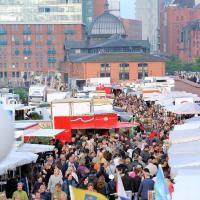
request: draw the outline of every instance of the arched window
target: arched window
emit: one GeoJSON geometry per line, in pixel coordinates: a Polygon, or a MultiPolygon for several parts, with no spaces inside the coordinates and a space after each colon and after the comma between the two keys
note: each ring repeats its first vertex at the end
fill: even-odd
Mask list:
{"type": "Polygon", "coordinates": [[[138,66],[138,79],[145,79],[143,78],[148,77],[148,64],[146,63],[139,63],[138,66]]]}
{"type": "Polygon", "coordinates": [[[121,63],[120,65],[119,80],[129,80],[129,64],[127,63],[121,63]]]}
{"type": "Polygon", "coordinates": [[[104,63],[105,64],[101,64],[101,71],[100,69],[101,73],[100,71],[100,77],[110,77],[111,68],[110,64],[104,63]]]}

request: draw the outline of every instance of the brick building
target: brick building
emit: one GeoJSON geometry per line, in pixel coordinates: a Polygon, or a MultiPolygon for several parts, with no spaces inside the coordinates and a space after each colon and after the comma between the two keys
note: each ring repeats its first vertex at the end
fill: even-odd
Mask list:
{"type": "Polygon", "coordinates": [[[168,55],[174,55],[188,62],[193,62],[196,56],[198,56],[198,43],[199,43],[197,34],[196,23],[200,17],[200,6],[196,5],[198,6],[191,8],[187,7],[183,7],[176,5],[170,5],[166,7],[161,7],[160,18],[160,49],[161,53],[168,55]]]}
{"type": "Polygon", "coordinates": [[[77,58],[71,59],[71,61],[66,63],[66,70],[65,72],[70,79],[79,80],[86,80],[90,78],[105,77],[110,77],[112,83],[131,82],[143,78],[143,73],[146,77],[149,76],[165,76],[165,60],[157,56],[153,56],[149,54],[125,53],[103,53],[101,54],[96,54],[84,56],[77,58]]]}
{"type": "Polygon", "coordinates": [[[196,60],[194,59],[200,56],[200,22],[198,19],[197,21],[193,21],[189,23],[184,27],[182,31],[180,48],[179,57],[184,60],[188,62],[188,63],[193,62],[196,60]]]}
{"type": "Polygon", "coordinates": [[[142,22],[138,20],[126,19],[122,19],[123,24],[125,28],[127,36],[128,39],[137,40],[142,40],[142,22]]]}
{"type": "Polygon", "coordinates": [[[27,82],[33,79],[36,75],[42,77],[42,79],[47,78],[57,71],[60,64],[63,60],[64,51],[63,47],[66,39],[71,40],[83,40],[85,37],[85,26],[82,21],[82,3],[78,0],[72,0],[68,3],[57,0],[52,1],[50,0],[43,1],[43,0],[34,1],[26,0],[11,1],[3,0],[0,3],[0,77],[0,82],[11,82],[17,84],[27,82]]]}
{"type": "Polygon", "coordinates": [[[148,40],[131,40],[127,38],[125,27],[122,20],[110,13],[108,9],[105,9],[104,13],[96,18],[92,24],[87,39],[80,42],[70,41],[66,41],[65,46],[65,62],[62,66],[62,74],[65,81],[70,86],[74,85],[73,83],[77,81],[81,83],[85,81],[89,78],[106,77],[110,77],[112,82],[112,83],[129,82],[139,79],[141,79],[145,76],[165,76],[165,60],[158,56],[154,56],[150,54],[150,45],[148,40]]]}
{"type": "Polygon", "coordinates": [[[179,7],[175,5],[174,5],[166,7],[162,7],[160,13],[161,14],[160,21],[160,52],[169,55],[174,55],[178,56],[179,54],[179,46],[181,38],[181,32],[183,27],[190,21],[191,17],[191,8],[184,7],[179,7]]]}

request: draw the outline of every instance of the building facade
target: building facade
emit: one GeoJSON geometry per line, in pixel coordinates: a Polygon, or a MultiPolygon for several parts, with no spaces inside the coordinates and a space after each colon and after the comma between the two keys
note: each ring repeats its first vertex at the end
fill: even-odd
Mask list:
{"type": "Polygon", "coordinates": [[[85,37],[85,27],[82,22],[82,6],[81,1],[77,0],[61,1],[63,0],[12,0],[14,1],[1,0],[0,3],[0,75],[0,81],[11,81],[16,83],[31,80],[31,78],[37,75],[51,76],[52,73],[56,72],[59,67],[60,62],[62,62],[64,58],[64,47],[65,40],[83,40],[85,37]]]}
{"type": "Polygon", "coordinates": [[[179,58],[188,62],[189,63],[194,62],[196,58],[200,56],[200,21],[198,20],[197,20],[187,24],[183,29],[181,35],[181,42],[180,46],[181,46],[179,54],[179,58]]]}
{"type": "Polygon", "coordinates": [[[126,19],[121,19],[125,28],[127,36],[128,39],[133,40],[142,40],[142,22],[138,20],[126,19]]]}
{"type": "Polygon", "coordinates": [[[193,8],[183,7],[176,5],[170,5],[167,7],[162,7],[161,13],[160,28],[160,47],[161,53],[168,55],[173,55],[185,60],[185,61],[189,62],[193,62],[198,52],[195,48],[196,48],[197,44],[193,41],[192,37],[188,37],[187,33],[188,34],[190,35],[192,31],[190,30],[194,25],[199,18],[200,20],[200,8],[197,6],[193,8]],[[188,52],[191,51],[190,53],[188,52]]]}
{"type": "Polygon", "coordinates": [[[151,56],[146,54],[120,53],[104,53],[102,54],[98,54],[87,56],[77,59],[72,60],[66,63],[67,67],[65,72],[70,79],[79,80],[86,80],[90,78],[106,77],[110,77],[112,83],[131,82],[138,80],[143,78],[143,73],[145,77],[152,76],[156,77],[157,76],[165,76],[165,60],[155,56],[151,56]]]}
{"type": "Polygon", "coordinates": [[[105,77],[111,78],[112,83],[131,82],[135,80],[144,78],[144,76],[165,76],[165,60],[158,56],[154,56],[150,54],[150,45],[148,40],[128,40],[125,28],[122,20],[112,14],[106,9],[103,14],[97,17],[93,23],[89,32],[89,36],[86,40],[79,42],[66,42],[65,47],[65,62],[62,67],[64,79],[68,84],[69,86],[78,81],[83,82],[90,78],[105,77]]]}
{"type": "Polygon", "coordinates": [[[135,7],[135,13],[136,19],[142,21],[142,38],[143,40],[147,40],[148,39],[151,45],[151,51],[154,52],[158,52],[159,42],[159,10],[160,0],[136,0],[135,7]]]}

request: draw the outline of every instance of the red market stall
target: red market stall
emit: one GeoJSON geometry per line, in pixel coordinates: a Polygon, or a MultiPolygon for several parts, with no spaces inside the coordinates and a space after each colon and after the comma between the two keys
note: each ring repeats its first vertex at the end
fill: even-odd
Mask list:
{"type": "Polygon", "coordinates": [[[59,139],[63,141],[63,138],[67,138],[67,141],[71,141],[72,135],[72,129],[113,129],[126,128],[130,128],[139,125],[136,123],[119,122],[118,119],[118,118],[116,113],[107,113],[105,114],[95,114],[79,116],[67,116],[55,117],[54,120],[54,127],[57,129],[64,129],[68,132],[65,132],[66,135],[60,134],[59,137],[57,135],[57,139],[59,139]]]}

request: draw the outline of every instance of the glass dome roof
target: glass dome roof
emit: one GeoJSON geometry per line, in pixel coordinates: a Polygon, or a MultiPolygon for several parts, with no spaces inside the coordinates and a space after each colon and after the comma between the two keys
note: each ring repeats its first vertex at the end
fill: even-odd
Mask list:
{"type": "Polygon", "coordinates": [[[114,35],[112,34],[126,35],[125,29],[123,25],[123,24],[119,18],[113,15],[108,12],[103,12],[105,13],[101,15],[96,18],[92,24],[91,27],[89,34],[92,36],[93,35],[114,35]]]}

